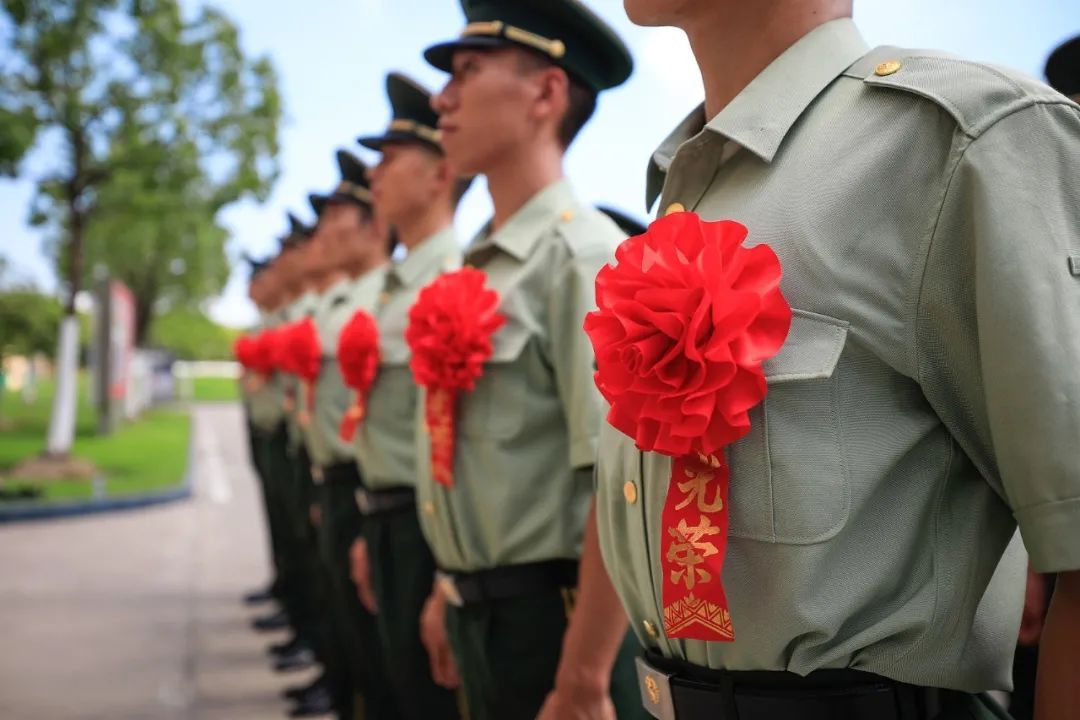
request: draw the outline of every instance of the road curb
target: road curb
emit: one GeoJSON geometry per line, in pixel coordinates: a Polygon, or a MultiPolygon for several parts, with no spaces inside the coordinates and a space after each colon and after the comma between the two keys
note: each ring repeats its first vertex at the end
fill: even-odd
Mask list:
{"type": "Polygon", "coordinates": [[[195,426],[195,415],[191,412],[187,458],[187,468],[180,486],[135,495],[112,498],[104,498],[67,502],[0,506],[0,526],[7,523],[65,518],[119,511],[133,510],[185,500],[190,498],[193,494],[192,470],[194,466],[195,426]]]}

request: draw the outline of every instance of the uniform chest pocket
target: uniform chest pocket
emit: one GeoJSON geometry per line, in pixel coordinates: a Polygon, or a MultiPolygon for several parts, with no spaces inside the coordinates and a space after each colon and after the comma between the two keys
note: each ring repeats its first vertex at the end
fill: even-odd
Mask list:
{"type": "Polygon", "coordinates": [[[525,420],[526,374],[524,353],[530,337],[528,331],[516,325],[508,324],[493,337],[493,355],[484,366],[483,375],[477,380],[475,390],[463,394],[459,400],[458,416],[462,434],[468,437],[484,439],[505,439],[520,433],[525,420]]]}
{"type": "Polygon", "coordinates": [[[751,432],[728,449],[732,473],[730,490],[731,536],[782,544],[812,544],[828,540],[841,530],[849,516],[850,492],[840,424],[839,384],[842,380],[841,356],[847,339],[847,322],[795,309],[789,338],[779,353],[765,364],[764,371],[769,385],[765,402],[751,412],[751,432]]]}
{"type": "Polygon", "coordinates": [[[369,416],[384,418],[400,423],[411,423],[415,418],[417,399],[417,390],[411,372],[407,364],[383,364],[379,368],[377,378],[366,399],[369,416]]]}

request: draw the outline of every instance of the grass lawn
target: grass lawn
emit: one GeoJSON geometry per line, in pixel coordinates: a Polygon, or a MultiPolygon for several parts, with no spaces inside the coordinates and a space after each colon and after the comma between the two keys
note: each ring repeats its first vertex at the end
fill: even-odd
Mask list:
{"type": "Polygon", "coordinates": [[[193,379],[193,395],[192,400],[198,402],[230,402],[239,401],[240,397],[239,393],[238,380],[234,378],[200,377],[193,379]]]}
{"type": "MultiPolygon", "coordinates": [[[[133,422],[124,424],[109,437],[95,435],[96,420],[88,402],[85,383],[80,378],[79,393],[80,398],[73,454],[94,463],[104,478],[104,494],[112,498],[179,486],[186,469],[190,420],[186,412],[172,408],[155,409],[133,422]]],[[[0,474],[22,460],[40,453],[44,447],[53,390],[43,383],[35,403],[24,405],[18,394],[5,392],[0,408],[0,474]]],[[[93,483],[79,480],[61,481],[41,483],[45,501],[90,498],[94,492],[93,483]]],[[[36,484],[30,479],[13,485],[36,484]]],[[[12,487],[10,480],[4,487],[12,487]]]]}

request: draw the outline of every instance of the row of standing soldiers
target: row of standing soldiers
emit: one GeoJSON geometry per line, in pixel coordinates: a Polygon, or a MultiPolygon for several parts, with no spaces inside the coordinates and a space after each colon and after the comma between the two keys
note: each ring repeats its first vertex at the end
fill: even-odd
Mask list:
{"type": "MultiPolygon", "coordinates": [[[[297,636],[278,652],[283,667],[317,656],[327,671],[317,687],[297,692],[296,716],[333,710],[343,717],[390,718],[554,719],[589,718],[907,718],[1004,716],[981,691],[1007,687],[1025,565],[1017,524],[1036,570],[1069,572],[1080,567],[1075,473],[1059,440],[1080,429],[1073,398],[1076,345],[1046,339],[1080,337],[1075,309],[1077,180],[1048,158],[1070,155],[1080,143],[1077,105],[1032,79],[929,52],[867,47],[840,3],[775,3],[727,15],[708,9],[723,2],[626,1],[632,20],[687,29],[706,81],[706,100],[658,148],[648,170],[648,200],[663,209],[649,230],[581,203],[562,173],[563,154],[594,112],[598,96],[631,76],[631,56],[617,35],[578,0],[461,0],[468,24],[459,37],[424,52],[450,79],[434,96],[398,72],[386,78],[393,119],[383,133],[358,139],[381,158],[371,169],[346,150],[338,153],[341,181],[330,193],[310,196],[319,221],[309,229],[293,218],[279,255],[258,266],[250,287],[263,327],[239,346],[255,463],[265,491],[276,577],[272,588],[297,636]],[[769,60],[730,89],[709,59],[752,32],[777,45],[769,60]],[[479,174],[486,178],[495,216],[463,250],[452,229],[456,206],[479,174]],[[700,44],[706,26],[727,42],[700,44]]],[[[728,56],[731,68],[755,55],[728,56]]]]}

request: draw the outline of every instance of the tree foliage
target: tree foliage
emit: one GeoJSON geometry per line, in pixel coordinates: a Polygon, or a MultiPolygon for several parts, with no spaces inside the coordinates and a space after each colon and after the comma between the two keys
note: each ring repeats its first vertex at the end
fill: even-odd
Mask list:
{"type": "Polygon", "coordinates": [[[248,58],[241,49],[237,27],[223,14],[207,5],[186,16],[177,0],[0,0],[10,29],[0,53],[0,172],[12,173],[33,143],[59,148],[52,171],[39,178],[30,220],[46,229],[59,271],[73,293],[101,266],[130,287],[136,297],[138,341],[145,339],[154,311],[170,307],[192,307],[224,286],[228,273],[225,246],[228,235],[217,219],[223,208],[246,197],[265,199],[277,175],[278,131],[282,110],[275,71],[268,58],[248,58]]]}
{"type": "Polygon", "coordinates": [[[0,290],[0,358],[15,355],[31,355],[37,353],[51,354],[55,345],[62,309],[58,299],[30,289],[0,290]]]}
{"type": "Polygon", "coordinates": [[[178,359],[189,360],[232,360],[232,345],[239,332],[217,324],[197,310],[185,309],[178,309],[161,314],[155,322],[150,332],[149,344],[172,352],[178,359]]]}

